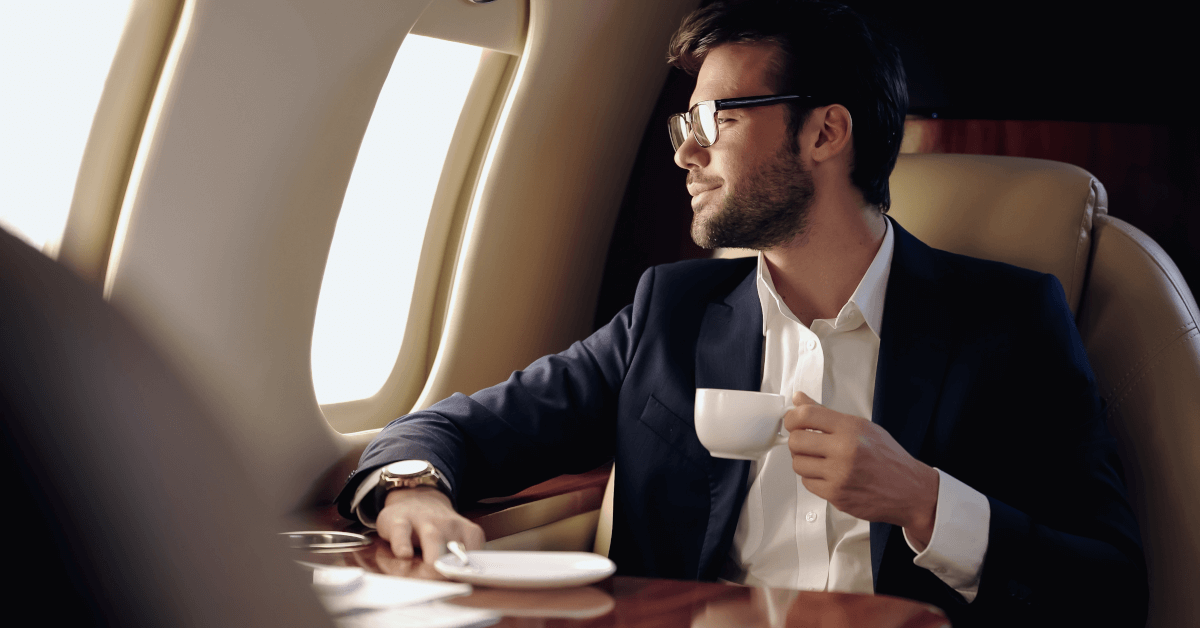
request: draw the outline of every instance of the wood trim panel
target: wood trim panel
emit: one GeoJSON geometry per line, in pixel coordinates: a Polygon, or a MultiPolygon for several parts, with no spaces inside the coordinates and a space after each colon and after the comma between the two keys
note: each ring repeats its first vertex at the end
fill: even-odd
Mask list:
{"type": "Polygon", "coordinates": [[[483,528],[487,539],[492,540],[600,509],[604,492],[611,470],[611,463],[583,474],[560,476],[529,488],[509,497],[484,500],[477,504],[463,509],[463,514],[483,528]]]}
{"type": "MultiPolygon", "coordinates": [[[[599,510],[612,466],[608,463],[594,470],[581,474],[560,476],[534,486],[511,496],[490,499],[462,508],[463,515],[484,528],[486,539],[493,540],[584,514],[599,510]]],[[[364,528],[360,523],[342,518],[337,512],[336,505],[331,504],[298,512],[295,516],[286,519],[283,525],[289,529],[310,529],[352,531],[360,531],[364,528]]]]}

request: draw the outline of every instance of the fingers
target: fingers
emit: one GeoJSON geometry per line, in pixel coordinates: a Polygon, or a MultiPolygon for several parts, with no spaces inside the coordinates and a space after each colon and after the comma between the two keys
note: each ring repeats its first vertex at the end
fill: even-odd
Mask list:
{"type": "Polygon", "coordinates": [[[448,580],[425,561],[398,557],[385,545],[380,545],[377,549],[374,557],[375,565],[385,574],[394,576],[432,580],[448,580]]]}
{"type": "Polygon", "coordinates": [[[483,529],[479,526],[468,521],[463,527],[461,540],[465,545],[467,550],[482,550],[486,541],[483,529]]]}
{"type": "Polygon", "coordinates": [[[803,430],[813,430],[832,434],[841,414],[814,403],[802,404],[797,404],[795,408],[785,414],[783,422],[784,428],[790,431],[803,430]]]}
{"type": "Polygon", "coordinates": [[[795,473],[805,480],[824,480],[829,468],[825,458],[821,458],[801,455],[793,455],[792,460],[792,466],[795,473]]]}
{"type": "Polygon", "coordinates": [[[424,561],[431,564],[446,552],[446,545],[451,541],[459,541],[469,550],[482,550],[485,543],[485,535],[481,527],[465,519],[428,522],[415,525],[408,518],[400,518],[391,523],[387,528],[379,527],[380,535],[390,542],[392,553],[398,558],[413,558],[418,547],[421,551],[424,561]]]}
{"type": "Polygon", "coordinates": [[[423,558],[425,562],[432,565],[438,558],[446,552],[446,540],[440,528],[435,523],[425,523],[418,526],[415,531],[420,543],[423,558]]]}
{"type": "Polygon", "coordinates": [[[797,391],[793,396],[793,405],[797,407],[804,405],[819,405],[816,401],[801,391],[797,391]]]}
{"type": "Polygon", "coordinates": [[[783,425],[788,431],[803,430],[822,432],[828,434],[835,433],[854,423],[860,422],[864,419],[832,410],[819,404],[802,392],[796,392],[792,399],[795,407],[784,415],[783,425]]]}
{"type": "Polygon", "coordinates": [[[810,456],[823,458],[828,457],[834,452],[835,442],[835,437],[830,434],[800,429],[790,431],[788,438],[788,445],[790,452],[794,455],[810,456]]]}
{"type": "Polygon", "coordinates": [[[432,564],[446,552],[446,544],[450,541],[460,541],[469,550],[482,549],[486,538],[481,527],[463,517],[456,512],[445,495],[433,488],[395,489],[388,494],[385,506],[378,516],[376,524],[381,537],[390,542],[392,553],[398,558],[411,559],[419,547],[425,563],[432,564]]]}
{"type": "Polygon", "coordinates": [[[417,533],[423,557],[426,563],[432,564],[441,556],[447,552],[446,545],[452,541],[461,542],[467,550],[482,550],[485,542],[485,536],[482,528],[466,519],[458,516],[454,518],[443,522],[439,525],[431,524],[419,527],[417,533]]]}
{"type": "Polygon", "coordinates": [[[801,477],[801,482],[808,491],[817,496],[828,500],[830,482],[822,478],[801,477]]]}
{"type": "Polygon", "coordinates": [[[379,528],[380,536],[390,541],[392,552],[397,558],[410,558],[414,556],[414,548],[412,540],[412,525],[406,520],[400,520],[387,527],[388,532],[385,534],[383,526],[379,528]]]}
{"type": "Polygon", "coordinates": [[[783,425],[786,430],[791,431],[802,429],[802,423],[810,422],[811,418],[809,415],[824,408],[818,404],[810,397],[803,392],[797,391],[793,396],[792,401],[794,408],[784,415],[783,425]]]}

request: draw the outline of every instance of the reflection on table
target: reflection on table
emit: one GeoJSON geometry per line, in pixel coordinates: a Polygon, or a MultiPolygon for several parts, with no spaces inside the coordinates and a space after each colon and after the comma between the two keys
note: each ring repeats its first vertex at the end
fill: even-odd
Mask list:
{"type": "MultiPolygon", "coordinates": [[[[724,627],[771,628],[940,628],[950,624],[941,611],[929,605],[899,598],[841,593],[810,592],[661,579],[615,576],[591,586],[560,589],[522,590],[475,587],[471,594],[440,602],[453,608],[492,611],[501,617],[494,626],[516,628],[585,626],[598,628],[612,626],[635,628],[668,627],[713,628],[724,627]]],[[[370,534],[373,544],[360,550],[330,553],[297,552],[297,559],[325,565],[359,567],[373,573],[431,580],[446,580],[421,559],[404,559],[396,557],[385,542],[370,534]]]]}

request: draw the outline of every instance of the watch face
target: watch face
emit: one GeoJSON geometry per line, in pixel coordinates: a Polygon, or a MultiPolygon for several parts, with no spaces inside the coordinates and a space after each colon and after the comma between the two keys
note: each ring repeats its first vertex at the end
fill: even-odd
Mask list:
{"type": "Polygon", "coordinates": [[[429,467],[429,463],[421,460],[406,460],[389,464],[385,469],[389,475],[406,477],[423,474],[429,467]]]}

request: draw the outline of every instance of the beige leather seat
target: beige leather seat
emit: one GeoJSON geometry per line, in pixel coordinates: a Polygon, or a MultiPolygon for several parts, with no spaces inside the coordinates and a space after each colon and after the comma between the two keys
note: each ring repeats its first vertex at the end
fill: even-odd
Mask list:
{"type": "MultiPolygon", "coordinates": [[[[1090,173],[1069,164],[1024,158],[954,155],[902,155],[891,178],[893,205],[889,213],[910,232],[934,247],[977,257],[1001,261],[1056,275],[1065,289],[1107,406],[1109,426],[1119,441],[1130,494],[1141,528],[1149,570],[1151,598],[1149,627],[1196,625],[1200,614],[1200,508],[1200,335],[1196,302],[1174,264],[1150,238],[1127,223],[1107,215],[1107,197],[1103,186],[1090,173]]],[[[605,499],[596,540],[596,550],[606,552],[611,528],[611,493],[605,499]]]]}
{"type": "Polygon", "coordinates": [[[893,205],[890,214],[917,237],[938,248],[1055,274],[1064,286],[1107,408],[1109,426],[1119,442],[1129,491],[1140,524],[1149,570],[1151,597],[1149,627],[1193,625],[1200,617],[1200,456],[1200,337],[1197,304],[1175,265],[1155,242],[1128,223],[1107,215],[1107,196],[1101,183],[1085,170],[1062,163],[1022,158],[954,155],[910,155],[901,157],[891,178],[893,205]]]}

